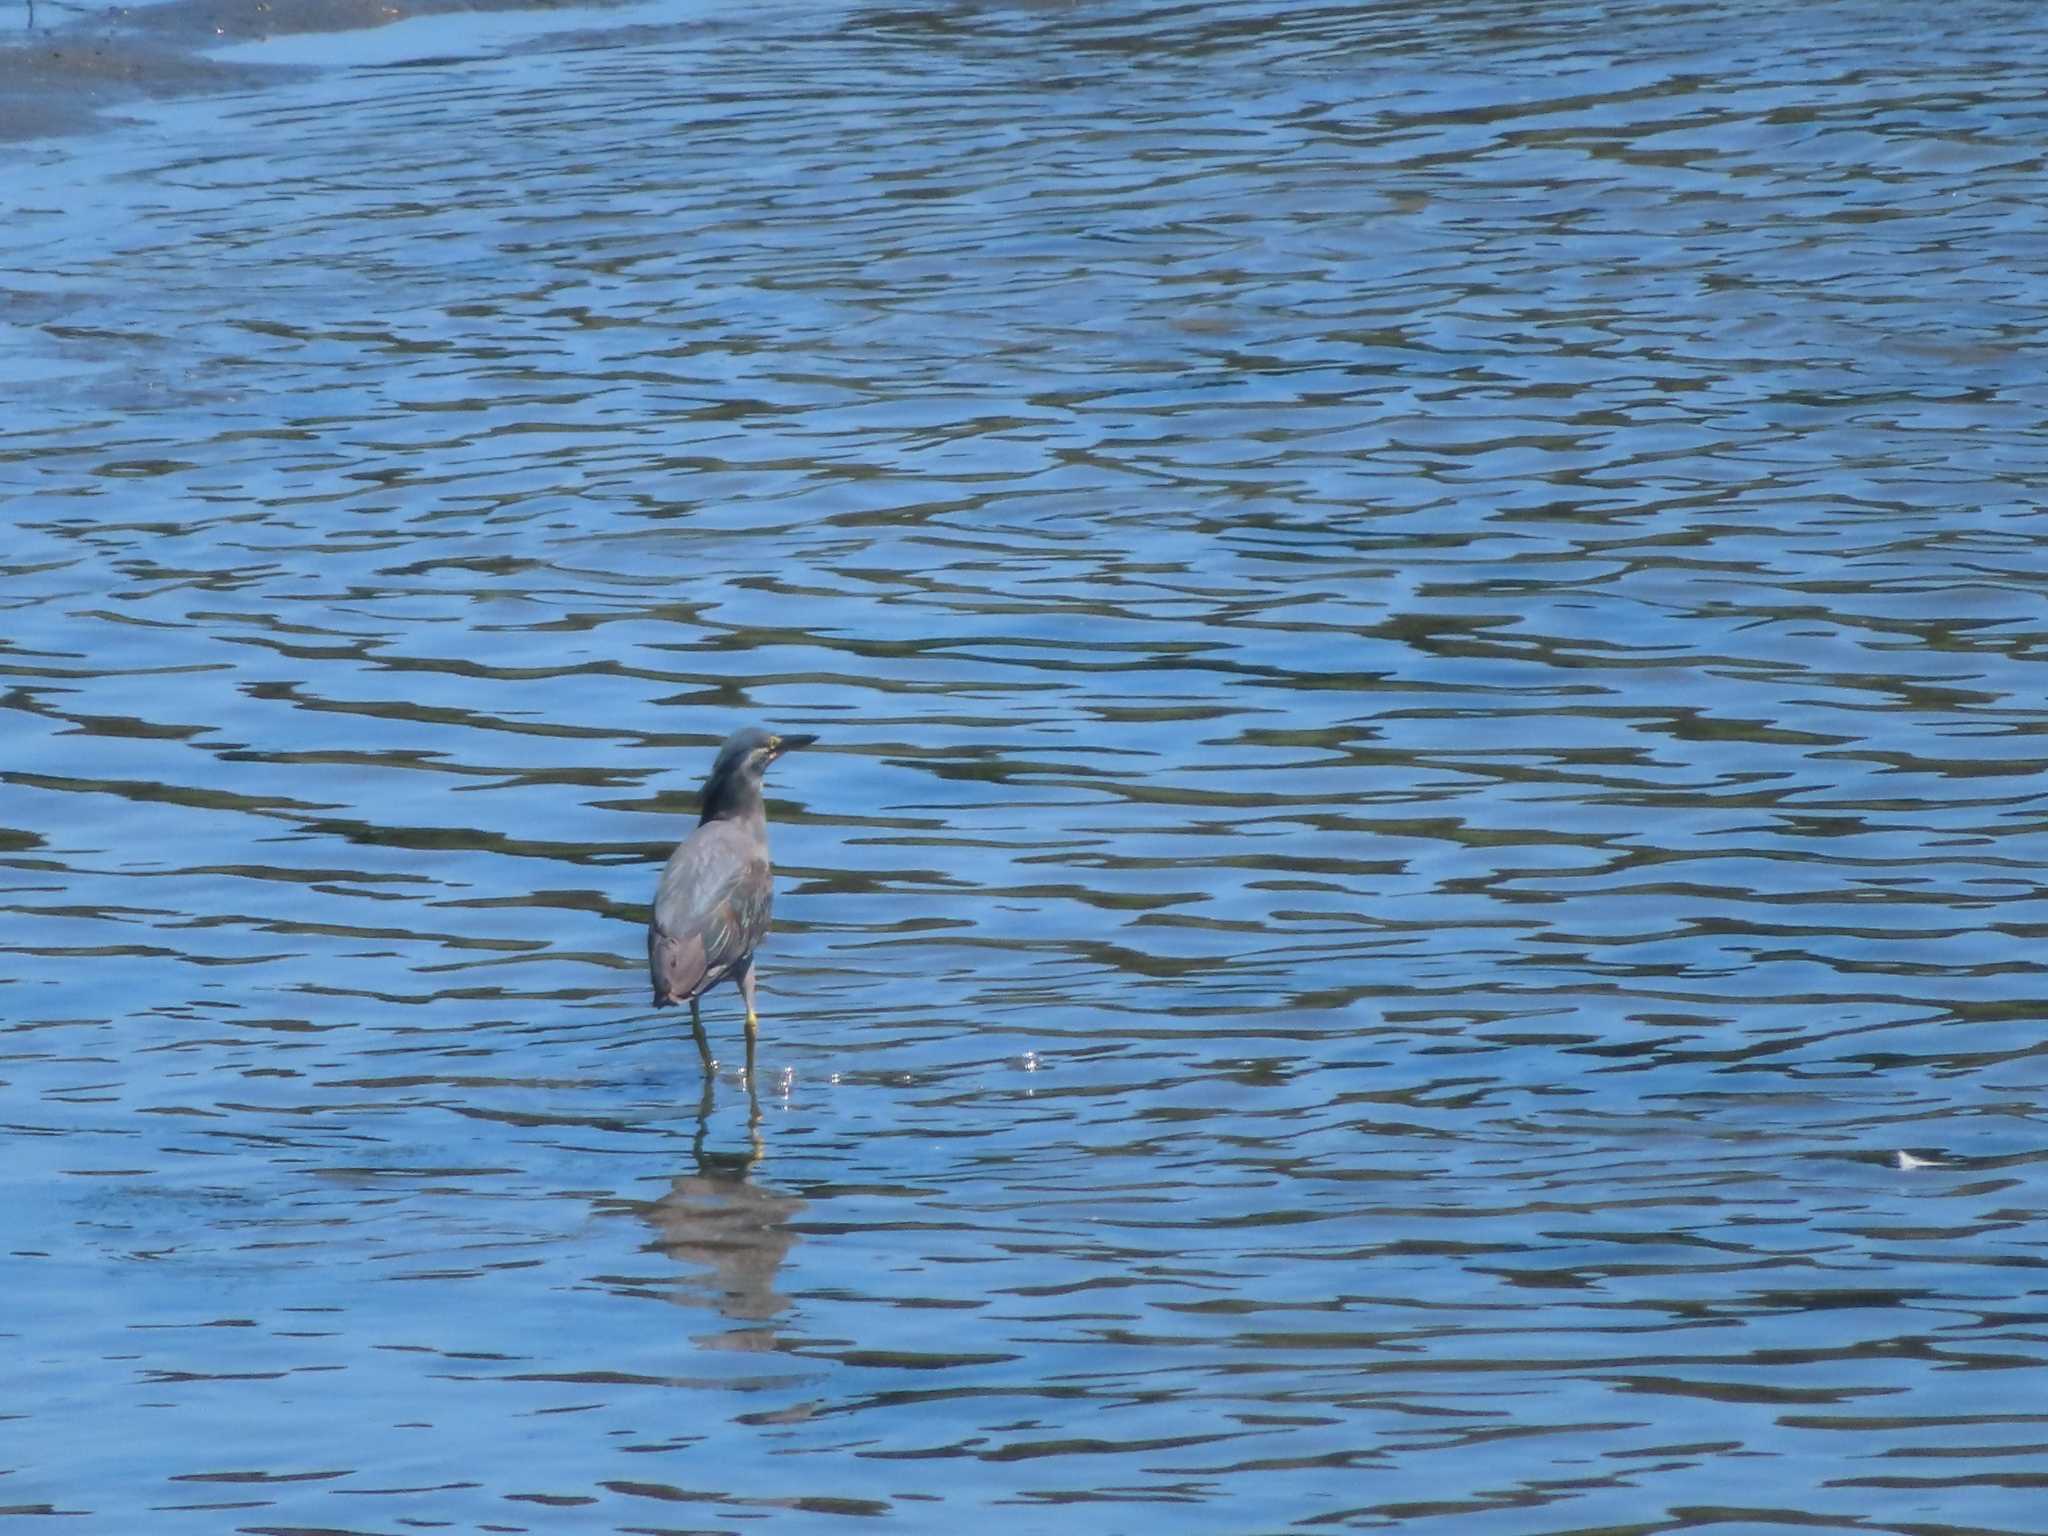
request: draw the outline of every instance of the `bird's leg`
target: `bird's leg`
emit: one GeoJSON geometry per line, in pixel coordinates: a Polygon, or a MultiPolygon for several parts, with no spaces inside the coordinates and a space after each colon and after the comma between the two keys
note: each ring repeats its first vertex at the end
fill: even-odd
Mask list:
{"type": "Polygon", "coordinates": [[[755,975],[751,957],[741,968],[737,977],[745,1005],[746,1073],[750,1086],[754,1077],[758,1022],[755,1001],[755,975]]]}
{"type": "Polygon", "coordinates": [[[706,1033],[701,1020],[700,1006],[697,999],[692,998],[690,1004],[691,1024],[696,1045],[700,1055],[703,1071],[708,1081],[714,1070],[714,1066],[706,1033]]]}

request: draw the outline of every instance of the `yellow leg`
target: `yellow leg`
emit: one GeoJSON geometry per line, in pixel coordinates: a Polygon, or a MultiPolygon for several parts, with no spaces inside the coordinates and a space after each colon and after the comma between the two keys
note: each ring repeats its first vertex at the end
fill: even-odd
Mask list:
{"type": "Polygon", "coordinates": [[[738,978],[746,1009],[745,1024],[746,1071],[750,1086],[754,1079],[758,1027],[758,1019],[755,1003],[755,979],[753,967],[750,961],[741,972],[738,978]]]}
{"type": "Polygon", "coordinates": [[[703,1071],[708,1079],[714,1070],[714,1066],[706,1033],[702,1024],[699,1002],[694,998],[690,1000],[691,1023],[695,1041],[699,1053],[703,1071]]]}

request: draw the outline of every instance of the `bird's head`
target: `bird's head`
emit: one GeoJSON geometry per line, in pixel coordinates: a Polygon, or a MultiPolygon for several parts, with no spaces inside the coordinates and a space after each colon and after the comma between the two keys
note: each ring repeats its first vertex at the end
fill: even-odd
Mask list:
{"type": "Polygon", "coordinates": [[[812,734],[776,734],[754,726],[737,731],[721,747],[705,785],[701,823],[724,817],[760,812],[762,780],[769,765],[787,752],[813,743],[818,739],[812,734]]]}

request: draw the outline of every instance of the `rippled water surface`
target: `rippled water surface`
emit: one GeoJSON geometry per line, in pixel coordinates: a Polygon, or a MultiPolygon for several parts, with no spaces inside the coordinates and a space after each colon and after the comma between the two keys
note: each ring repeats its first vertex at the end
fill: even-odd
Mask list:
{"type": "Polygon", "coordinates": [[[5,390],[0,655],[0,1511],[105,1532],[902,1530],[2037,1533],[2048,1529],[2048,1226],[2044,1226],[2048,485],[2048,72],[2027,5],[789,5],[449,18],[233,49],[269,83],[9,149],[0,244],[5,390]],[[750,720],[821,736],[773,774],[779,926],[762,957],[762,1071],[742,1080],[737,994],[706,1000],[722,1070],[706,1087],[681,1019],[646,1006],[644,905],[719,738],[750,720]]]}

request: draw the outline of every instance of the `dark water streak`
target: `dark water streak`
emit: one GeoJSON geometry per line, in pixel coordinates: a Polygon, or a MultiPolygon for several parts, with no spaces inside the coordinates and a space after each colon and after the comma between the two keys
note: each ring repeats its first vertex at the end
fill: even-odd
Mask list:
{"type": "MultiPolygon", "coordinates": [[[[0,1509],[106,1530],[837,1528],[854,1519],[993,1529],[2040,1532],[2043,1527],[2043,768],[2044,80],[2031,9],[2000,5],[1300,7],[804,6],[424,21],[347,41],[357,63],[95,137],[15,146],[0,246],[10,413],[0,452],[12,537],[0,564],[0,1281],[0,1509]],[[644,1008],[642,905],[717,739],[749,718],[823,736],[773,783],[779,930],[764,960],[763,1081],[700,1086],[688,1040],[644,1008]]],[[[731,997],[710,1023],[737,1060],[731,997]]]]}

